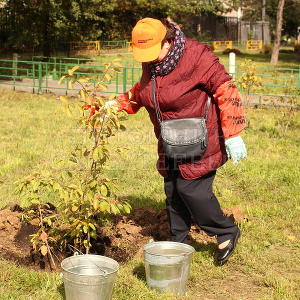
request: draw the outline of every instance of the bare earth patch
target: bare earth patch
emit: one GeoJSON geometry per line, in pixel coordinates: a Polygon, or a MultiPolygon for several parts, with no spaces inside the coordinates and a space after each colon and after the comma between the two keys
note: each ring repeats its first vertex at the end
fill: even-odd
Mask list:
{"type": "MultiPolygon", "coordinates": [[[[108,256],[122,263],[133,257],[142,257],[142,246],[150,240],[168,240],[169,234],[167,222],[167,215],[165,210],[158,211],[152,208],[145,207],[135,209],[132,214],[125,216],[114,216],[112,227],[103,227],[99,233],[97,240],[95,240],[91,249],[91,253],[108,256]]],[[[29,267],[35,269],[44,269],[49,270],[53,269],[49,257],[33,253],[30,241],[30,235],[37,231],[37,219],[30,222],[25,222],[21,220],[22,213],[20,207],[16,206],[14,208],[0,210],[0,258],[11,260],[20,265],[29,267]]],[[[214,238],[208,236],[196,226],[193,225],[190,232],[190,239],[199,243],[206,244],[209,242],[215,242],[214,238]]],[[[234,208],[224,210],[224,214],[229,216],[239,223],[245,219],[241,213],[238,206],[234,208]]],[[[67,253],[55,253],[57,262],[57,267],[62,259],[73,254],[69,252],[67,253]]]]}

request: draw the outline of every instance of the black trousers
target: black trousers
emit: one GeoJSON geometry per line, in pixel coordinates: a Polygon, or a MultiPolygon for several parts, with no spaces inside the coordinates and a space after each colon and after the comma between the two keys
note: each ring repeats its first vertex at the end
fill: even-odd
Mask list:
{"type": "Polygon", "coordinates": [[[217,236],[218,243],[221,243],[231,238],[231,237],[238,229],[237,227],[230,218],[224,216],[220,207],[219,203],[212,190],[212,186],[216,171],[214,171],[200,178],[193,180],[187,180],[183,178],[178,170],[172,169],[168,171],[169,175],[164,181],[164,184],[166,196],[166,205],[169,223],[169,227],[172,241],[186,243],[188,234],[191,226],[191,222],[192,218],[200,228],[210,236],[217,236]]]}

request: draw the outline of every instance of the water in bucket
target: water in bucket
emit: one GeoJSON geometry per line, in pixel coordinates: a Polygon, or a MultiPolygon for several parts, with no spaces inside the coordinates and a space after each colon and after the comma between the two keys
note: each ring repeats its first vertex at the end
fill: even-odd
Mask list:
{"type": "Polygon", "coordinates": [[[144,252],[146,276],[148,286],[160,293],[170,291],[178,295],[184,295],[189,274],[191,259],[192,261],[192,256],[195,249],[191,246],[180,243],[164,241],[160,242],[155,242],[149,243],[144,246],[144,252]]]}
{"type": "Polygon", "coordinates": [[[95,255],[76,255],[63,260],[61,264],[63,271],[63,275],[65,290],[66,300],[110,300],[112,295],[113,287],[116,275],[120,265],[114,260],[105,256],[95,255]]]}

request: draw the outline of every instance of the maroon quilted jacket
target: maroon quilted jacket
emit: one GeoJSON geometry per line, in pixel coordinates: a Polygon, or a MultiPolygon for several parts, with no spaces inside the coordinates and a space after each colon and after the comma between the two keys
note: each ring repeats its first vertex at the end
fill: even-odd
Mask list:
{"type": "MultiPolygon", "coordinates": [[[[157,88],[157,97],[162,115],[163,120],[203,116],[205,111],[205,105],[209,95],[213,96],[222,84],[231,80],[231,76],[226,71],[223,65],[219,63],[218,57],[215,56],[207,46],[191,39],[186,39],[186,43],[184,53],[175,69],[165,76],[156,78],[157,88]]],[[[209,111],[207,124],[208,132],[208,147],[204,155],[200,160],[193,162],[180,164],[179,167],[181,174],[185,179],[194,179],[202,176],[219,167],[225,163],[227,159],[224,142],[224,137],[221,126],[220,114],[219,107],[213,98],[209,111]]],[[[138,92],[134,94],[135,107],[132,109],[135,113],[140,107],[144,106],[147,110],[154,127],[155,134],[158,139],[158,160],[157,167],[160,174],[166,177],[167,173],[165,167],[165,157],[160,136],[160,130],[152,100],[151,89],[151,76],[147,64],[143,63],[143,73],[139,85],[138,92]]]]}

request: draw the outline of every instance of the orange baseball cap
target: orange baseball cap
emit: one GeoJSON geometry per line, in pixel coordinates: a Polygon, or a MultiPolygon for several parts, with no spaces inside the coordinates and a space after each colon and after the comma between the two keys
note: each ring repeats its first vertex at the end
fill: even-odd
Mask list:
{"type": "Polygon", "coordinates": [[[162,22],[156,19],[150,18],[145,18],[139,21],[138,21],[132,31],[132,46],[134,58],[139,62],[149,62],[157,59],[160,53],[161,49],[161,43],[165,37],[167,32],[166,27],[162,23],[162,22]]]}

